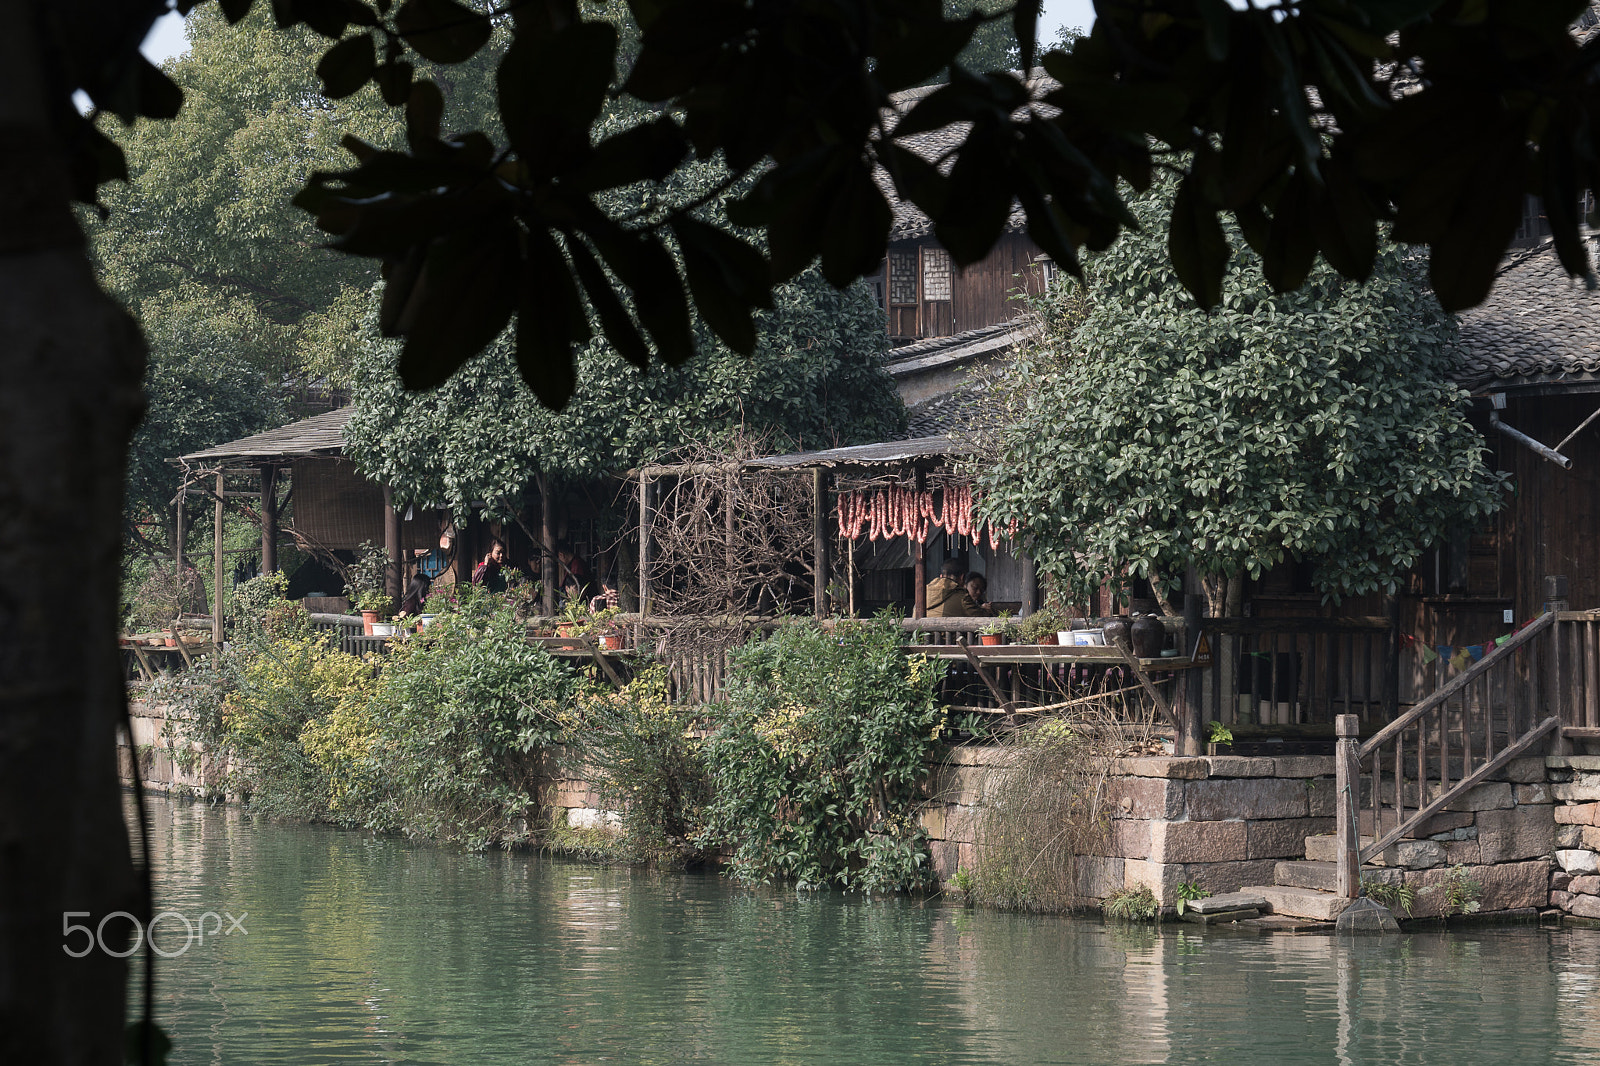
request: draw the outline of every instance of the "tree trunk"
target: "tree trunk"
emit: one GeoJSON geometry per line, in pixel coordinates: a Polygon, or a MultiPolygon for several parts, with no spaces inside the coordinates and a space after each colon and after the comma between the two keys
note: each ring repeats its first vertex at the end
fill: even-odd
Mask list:
{"type": "MultiPolygon", "coordinates": [[[[0,2],[0,212],[0,536],[0,1063],[120,1065],[128,964],[96,946],[77,959],[65,952],[85,947],[83,932],[64,937],[64,920],[94,930],[114,911],[147,914],[131,860],[117,771],[116,732],[126,713],[116,640],[124,476],[129,442],[141,410],[144,349],[136,324],[97,288],[67,199],[68,167],[47,117],[85,70],[92,70],[138,42],[160,4],[0,2]],[[51,56],[48,80],[39,60],[51,56]]],[[[119,917],[104,923],[105,947],[126,949],[131,923],[119,917]]]]}

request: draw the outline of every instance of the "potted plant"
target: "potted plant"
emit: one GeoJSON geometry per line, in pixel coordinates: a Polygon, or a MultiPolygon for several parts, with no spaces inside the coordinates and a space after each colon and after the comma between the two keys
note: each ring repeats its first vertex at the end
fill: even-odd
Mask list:
{"type": "Polygon", "coordinates": [[[394,610],[394,602],[385,590],[388,562],[384,549],[368,541],[361,546],[356,561],[346,568],[346,593],[350,598],[354,609],[362,615],[365,635],[373,635],[373,625],[394,610]]]}
{"type": "Polygon", "coordinates": [[[1040,608],[1018,622],[1019,639],[1023,642],[1038,645],[1054,645],[1060,643],[1058,635],[1060,631],[1067,629],[1070,623],[1070,617],[1059,608],[1048,606],[1040,608]]]}
{"type": "Polygon", "coordinates": [[[374,635],[374,627],[381,619],[386,618],[393,607],[393,599],[383,591],[376,589],[366,589],[355,594],[354,607],[362,616],[365,635],[374,635]]]}
{"type": "Polygon", "coordinates": [[[1015,634],[1016,628],[1010,617],[1008,612],[1003,612],[998,617],[983,626],[979,631],[981,644],[985,646],[998,646],[1006,643],[1009,637],[1015,634]]]}

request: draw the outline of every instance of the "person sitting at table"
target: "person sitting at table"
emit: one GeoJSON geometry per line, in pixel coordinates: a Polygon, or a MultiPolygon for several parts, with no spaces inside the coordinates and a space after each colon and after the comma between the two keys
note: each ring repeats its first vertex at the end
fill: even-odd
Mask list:
{"type": "Polygon", "coordinates": [[[978,615],[983,613],[972,599],[962,581],[964,570],[957,559],[948,559],[942,564],[940,576],[927,584],[925,594],[926,617],[957,617],[978,615]]]}
{"type": "Polygon", "coordinates": [[[969,599],[973,605],[975,614],[991,615],[994,613],[987,600],[986,592],[987,588],[987,579],[982,573],[970,572],[965,577],[964,585],[969,599]]]}

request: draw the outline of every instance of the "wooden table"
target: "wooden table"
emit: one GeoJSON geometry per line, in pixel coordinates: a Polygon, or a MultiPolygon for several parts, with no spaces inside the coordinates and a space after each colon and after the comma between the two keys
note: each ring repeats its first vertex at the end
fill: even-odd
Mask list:
{"type": "Polygon", "coordinates": [[[1162,714],[1176,730],[1179,724],[1170,702],[1155,686],[1150,674],[1169,674],[1206,665],[1206,661],[1183,657],[1136,658],[1126,649],[1115,646],[1009,645],[910,645],[905,649],[908,654],[944,661],[963,662],[971,666],[1000,706],[996,708],[965,707],[960,709],[1014,715],[1023,705],[1015,671],[1012,675],[1012,694],[1002,692],[995,666],[1034,666],[1045,667],[1062,665],[1127,666],[1162,714]]]}

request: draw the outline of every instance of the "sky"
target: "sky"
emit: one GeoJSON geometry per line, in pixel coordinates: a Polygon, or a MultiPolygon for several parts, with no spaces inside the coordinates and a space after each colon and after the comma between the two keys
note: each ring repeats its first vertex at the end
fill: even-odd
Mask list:
{"type": "MultiPolygon", "coordinates": [[[[1045,0],[1040,25],[1040,40],[1047,42],[1053,40],[1059,27],[1065,25],[1087,30],[1094,20],[1093,0],[1045,0]]],[[[183,33],[181,17],[172,12],[157,21],[142,45],[142,52],[153,62],[159,63],[187,50],[187,42],[183,33]]]]}

